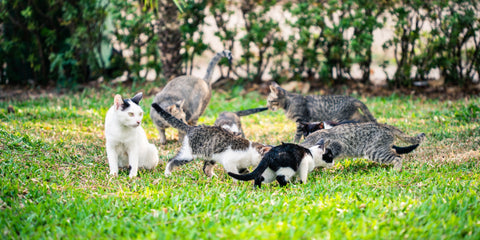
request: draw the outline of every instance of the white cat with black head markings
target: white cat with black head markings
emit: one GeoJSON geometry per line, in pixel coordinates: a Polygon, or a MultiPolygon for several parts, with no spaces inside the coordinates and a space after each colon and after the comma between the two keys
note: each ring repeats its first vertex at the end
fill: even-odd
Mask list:
{"type": "Polygon", "coordinates": [[[333,166],[333,159],[325,160],[322,157],[325,151],[325,145],[323,139],[309,149],[296,144],[288,143],[283,143],[270,149],[264,156],[255,170],[248,174],[242,175],[230,172],[227,173],[235,179],[244,181],[255,180],[254,186],[260,188],[262,183],[269,183],[275,180],[279,182],[280,186],[286,186],[292,177],[298,177],[301,183],[306,183],[308,173],[317,167],[324,167],[329,168],[333,166]]]}
{"type": "Polygon", "coordinates": [[[114,98],[114,105],[108,111],[106,115],[105,122],[106,150],[111,175],[117,175],[120,168],[126,168],[130,167],[129,177],[136,177],[139,168],[152,169],[156,167],[159,161],[158,155],[158,151],[155,145],[149,143],[143,128],[141,127],[141,123],[143,116],[143,111],[138,104],[144,94],[138,93],[133,98],[124,100],[118,93],[114,98]]]}

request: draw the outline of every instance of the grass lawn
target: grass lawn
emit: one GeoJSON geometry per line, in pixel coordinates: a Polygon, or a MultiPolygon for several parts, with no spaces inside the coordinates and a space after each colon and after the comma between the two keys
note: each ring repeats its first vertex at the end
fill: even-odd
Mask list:
{"type": "MultiPolygon", "coordinates": [[[[218,177],[209,180],[201,170],[202,160],[182,166],[166,179],[163,174],[165,163],[178,151],[177,130],[167,129],[168,145],[158,145],[158,134],[148,115],[153,95],[145,94],[141,104],[146,114],[142,124],[148,137],[159,149],[161,163],[154,171],[141,171],[136,179],[129,179],[125,170],[117,177],[109,176],[105,149],[104,118],[116,92],[131,98],[138,90],[148,94],[151,87],[130,89],[106,87],[99,89],[89,89],[73,95],[47,96],[24,101],[0,102],[0,239],[76,238],[103,239],[139,238],[156,239],[439,239],[480,239],[480,97],[450,101],[441,101],[409,96],[369,97],[354,96],[365,102],[378,121],[394,125],[411,135],[423,132],[427,135],[426,141],[415,151],[404,156],[403,171],[399,173],[387,166],[360,159],[344,159],[337,161],[333,170],[318,169],[311,173],[306,184],[290,184],[285,188],[280,188],[277,183],[264,185],[261,189],[253,189],[253,182],[234,183],[219,165],[215,170],[218,177]],[[15,108],[15,113],[6,112],[9,105],[15,108]]],[[[241,118],[245,133],[250,140],[272,144],[294,141],[295,124],[286,118],[282,111],[274,112],[268,111],[241,118]]],[[[234,111],[266,105],[266,97],[254,92],[242,96],[236,91],[227,94],[215,92],[205,113],[198,122],[211,125],[221,111],[234,111]]]]}

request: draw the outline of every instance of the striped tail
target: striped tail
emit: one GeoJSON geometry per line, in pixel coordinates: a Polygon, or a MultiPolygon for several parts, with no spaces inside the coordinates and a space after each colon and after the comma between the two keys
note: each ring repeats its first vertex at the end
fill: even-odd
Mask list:
{"type": "Polygon", "coordinates": [[[268,108],[267,107],[263,107],[261,108],[257,108],[245,110],[239,111],[236,112],[237,116],[242,117],[240,116],[245,116],[260,112],[268,110],[268,108]]]}
{"type": "Polygon", "coordinates": [[[233,172],[228,172],[228,175],[238,180],[247,181],[252,180],[262,175],[265,170],[267,169],[269,164],[267,159],[265,158],[263,158],[259,164],[255,169],[255,170],[248,174],[243,175],[232,173],[233,172]]]}
{"type": "Polygon", "coordinates": [[[425,138],[425,134],[423,133],[421,133],[413,137],[409,136],[406,134],[397,129],[397,131],[393,131],[393,132],[395,136],[396,137],[406,143],[415,144],[417,145],[421,143],[425,138]]]}
{"type": "Polygon", "coordinates": [[[376,122],[376,120],[375,118],[368,109],[365,104],[359,101],[354,105],[363,113],[363,114],[367,120],[372,122],[376,122]]]}
{"type": "Polygon", "coordinates": [[[162,108],[156,103],[153,103],[152,106],[160,115],[163,118],[173,127],[182,131],[187,132],[188,129],[192,127],[188,125],[182,121],[174,117],[168,112],[166,111],[162,108]]]}
{"type": "Polygon", "coordinates": [[[228,50],[224,50],[224,51],[216,53],[216,54],[211,60],[209,64],[205,75],[203,79],[210,87],[212,83],[210,82],[214,68],[220,60],[221,59],[224,57],[228,59],[229,63],[231,64],[232,59],[232,55],[230,51],[228,50]]]}
{"type": "Polygon", "coordinates": [[[414,144],[416,145],[413,145],[405,147],[400,147],[393,145],[392,147],[396,152],[398,154],[406,154],[411,152],[419,146],[419,144],[414,144]]]}

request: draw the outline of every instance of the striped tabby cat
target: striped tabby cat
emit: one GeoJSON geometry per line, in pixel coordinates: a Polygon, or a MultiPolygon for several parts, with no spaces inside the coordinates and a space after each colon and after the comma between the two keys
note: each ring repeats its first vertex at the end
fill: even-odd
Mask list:
{"type": "Polygon", "coordinates": [[[294,142],[299,142],[302,136],[302,132],[300,122],[325,121],[333,121],[338,122],[348,120],[348,121],[367,122],[375,122],[376,120],[365,105],[364,103],[352,97],[346,96],[305,96],[298,94],[288,92],[279,86],[277,83],[273,82],[270,88],[271,91],[267,98],[267,106],[270,110],[275,111],[279,109],[284,109],[287,117],[297,123],[297,128],[294,142]]]}
{"type": "Polygon", "coordinates": [[[309,135],[300,145],[308,148],[312,146],[322,139],[325,141],[325,152],[322,157],[326,162],[338,157],[364,157],[379,163],[386,164],[393,164],[396,171],[401,171],[402,167],[402,159],[399,155],[414,151],[425,138],[425,134],[421,133],[413,137],[407,135],[397,128],[389,125],[369,122],[365,123],[355,123],[339,125],[329,129],[325,129],[317,131],[309,135]],[[393,145],[395,139],[399,139],[406,143],[413,144],[406,147],[398,147],[393,145]]]}
{"type": "Polygon", "coordinates": [[[264,153],[272,148],[259,143],[251,142],[248,140],[240,137],[227,130],[217,126],[207,126],[203,125],[197,126],[190,126],[179,120],[163,109],[157,104],[153,102],[152,107],[156,111],[172,126],[186,133],[181,149],[173,158],[168,161],[165,171],[165,176],[170,176],[172,171],[176,166],[180,166],[190,162],[197,158],[202,158],[206,159],[203,171],[209,177],[213,177],[213,165],[218,162],[224,167],[226,171],[236,173],[243,173],[247,172],[248,167],[258,165],[264,153]]]}
{"type": "Polygon", "coordinates": [[[241,124],[240,117],[250,115],[255,113],[264,111],[269,109],[264,107],[265,108],[257,108],[245,110],[234,112],[221,112],[215,121],[214,126],[219,126],[230,131],[239,136],[244,137],[245,137],[241,124]]]}

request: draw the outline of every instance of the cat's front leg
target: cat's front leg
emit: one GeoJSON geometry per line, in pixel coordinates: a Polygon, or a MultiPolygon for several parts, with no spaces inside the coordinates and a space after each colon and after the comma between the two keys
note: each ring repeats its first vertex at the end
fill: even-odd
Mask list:
{"type": "Polygon", "coordinates": [[[114,147],[107,142],[106,148],[107,154],[108,164],[109,162],[110,175],[114,175],[114,176],[118,175],[119,168],[118,165],[118,155],[115,150],[114,147]]]}
{"type": "Polygon", "coordinates": [[[179,142],[183,142],[183,140],[185,136],[186,133],[182,131],[178,130],[178,140],[179,142]]]}
{"type": "Polygon", "coordinates": [[[165,145],[167,142],[165,131],[165,129],[163,128],[158,128],[157,126],[157,128],[159,132],[159,141],[161,145],[165,145]]]}
{"type": "Polygon", "coordinates": [[[128,154],[129,161],[130,169],[129,177],[132,178],[137,176],[139,163],[139,157],[138,148],[137,146],[133,146],[129,149],[128,154]]]}
{"type": "Polygon", "coordinates": [[[203,171],[207,176],[207,177],[211,178],[215,176],[216,176],[214,172],[214,167],[216,162],[214,161],[209,161],[205,160],[204,162],[203,171]]]}
{"type": "Polygon", "coordinates": [[[297,126],[294,142],[297,143],[298,143],[303,135],[302,126],[302,125],[299,120],[296,124],[297,126]]]}
{"type": "Polygon", "coordinates": [[[303,160],[300,164],[298,169],[299,175],[300,183],[304,184],[308,181],[307,180],[309,169],[309,165],[314,165],[309,163],[307,160],[303,160]]]}

